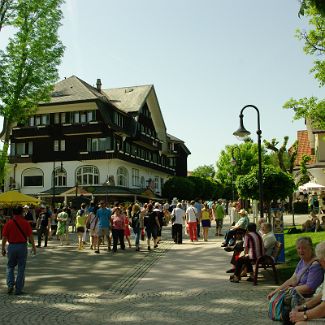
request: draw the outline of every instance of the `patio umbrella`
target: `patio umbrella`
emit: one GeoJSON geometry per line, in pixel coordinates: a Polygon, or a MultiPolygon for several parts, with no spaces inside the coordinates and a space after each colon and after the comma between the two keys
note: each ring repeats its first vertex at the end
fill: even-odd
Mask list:
{"type": "Polygon", "coordinates": [[[15,191],[6,191],[8,192],[1,193],[0,196],[0,206],[4,206],[25,205],[32,204],[36,205],[40,203],[40,200],[34,197],[15,191]]]}
{"type": "Polygon", "coordinates": [[[309,183],[304,184],[298,187],[299,191],[316,191],[325,190],[325,186],[323,186],[323,185],[312,182],[307,182],[309,183]]]}

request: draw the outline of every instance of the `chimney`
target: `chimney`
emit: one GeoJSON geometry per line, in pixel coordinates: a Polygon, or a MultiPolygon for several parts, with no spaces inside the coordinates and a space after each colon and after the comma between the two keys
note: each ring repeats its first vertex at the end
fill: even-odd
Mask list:
{"type": "Polygon", "coordinates": [[[100,91],[101,93],[101,85],[102,87],[101,79],[97,79],[96,86],[96,87],[99,93],[100,91]]]}

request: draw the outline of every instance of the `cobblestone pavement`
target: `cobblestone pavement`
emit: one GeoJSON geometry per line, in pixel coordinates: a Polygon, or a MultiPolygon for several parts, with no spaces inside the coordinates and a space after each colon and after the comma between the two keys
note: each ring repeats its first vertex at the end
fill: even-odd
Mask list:
{"type": "Polygon", "coordinates": [[[25,289],[27,293],[21,296],[6,295],[5,276],[5,258],[0,258],[0,272],[3,276],[0,285],[0,324],[16,325],[25,324],[38,325],[36,324],[57,325],[64,324],[99,325],[114,324],[118,325],[143,324],[227,324],[269,324],[274,323],[267,319],[267,304],[266,295],[274,286],[273,279],[266,274],[259,279],[259,285],[255,286],[243,279],[239,284],[228,282],[229,275],[225,273],[229,266],[230,254],[219,247],[223,237],[215,237],[211,227],[209,242],[191,243],[187,238],[182,245],[177,245],[168,240],[170,229],[166,228],[164,235],[165,240],[155,251],[135,253],[133,248],[116,254],[102,251],[98,256],[88,249],[80,252],[75,248],[76,244],[61,248],[56,241],[51,241],[48,248],[40,249],[37,256],[29,257],[25,289]]]}

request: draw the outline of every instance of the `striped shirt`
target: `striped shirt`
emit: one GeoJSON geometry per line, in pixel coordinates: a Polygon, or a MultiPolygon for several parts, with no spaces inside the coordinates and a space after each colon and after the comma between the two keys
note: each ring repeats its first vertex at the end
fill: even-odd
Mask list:
{"type": "Polygon", "coordinates": [[[258,233],[254,232],[250,232],[245,235],[245,244],[244,242],[245,249],[248,253],[249,259],[251,260],[255,260],[261,256],[264,255],[264,248],[263,241],[261,237],[258,233]]]}

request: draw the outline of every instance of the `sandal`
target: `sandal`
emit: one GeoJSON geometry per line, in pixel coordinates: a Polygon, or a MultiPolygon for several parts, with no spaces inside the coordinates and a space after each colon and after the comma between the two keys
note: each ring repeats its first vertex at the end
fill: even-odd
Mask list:
{"type": "Polygon", "coordinates": [[[239,283],[239,279],[234,275],[235,276],[230,276],[230,282],[237,283],[239,283]]]}

